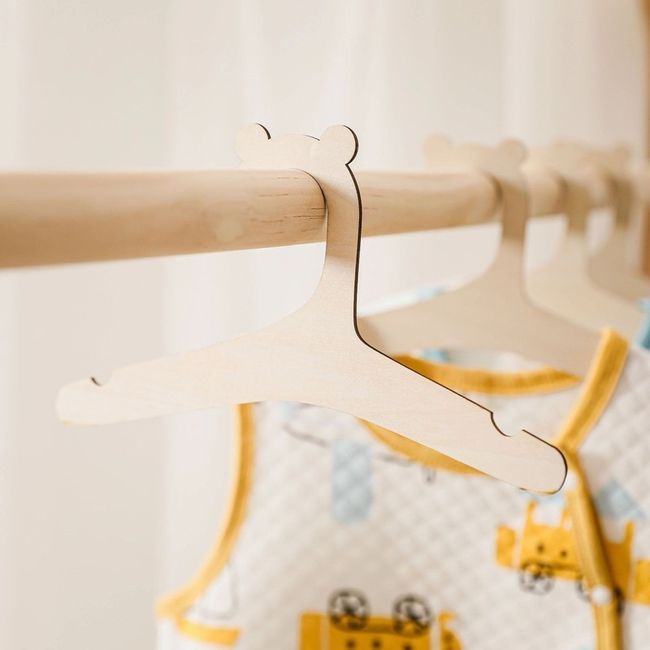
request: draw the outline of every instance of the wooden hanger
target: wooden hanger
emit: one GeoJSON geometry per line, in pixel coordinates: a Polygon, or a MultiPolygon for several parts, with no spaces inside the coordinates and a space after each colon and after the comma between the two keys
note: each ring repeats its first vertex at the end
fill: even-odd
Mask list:
{"type": "Polygon", "coordinates": [[[565,460],[558,450],[524,430],[507,437],[497,429],[490,411],[379,353],[362,340],[356,330],[356,301],[361,221],[361,202],[356,183],[348,164],[356,156],[357,142],[354,132],[343,126],[329,128],[319,140],[296,134],[272,139],[261,125],[250,125],[239,132],[236,148],[246,168],[300,169],[312,175],[322,189],[327,205],[327,243],[322,279],[310,300],[293,314],[266,328],[204,349],[121,368],[103,386],[91,379],[67,385],[59,393],[57,405],[59,417],[68,422],[97,424],[153,417],[183,411],[209,408],[221,404],[235,404],[271,400],[286,400],[319,405],[355,415],[396,432],[495,477],[524,488],[546,492],[560,489],[566,474],[565,460]]]}
{"type": "Polygon", "coordinates": [[[531,160],[544,164],[558,174],[565,188],[564,212],[568,222],[567,234],[558,252],[547,265],[534,270],[528,275],[528,287],[532,297],[547,308],[585,326],[593,328],[611,327],[628,338],[635,338],[641,324],[642,316],[640,309],[621,298],[595,285],[588,273],[588,250],[586,234],[590,209],[589,195],[584,175],[593,163],[589,157],[589,152],[581,145],[571,142],[562,142],[533,153],[531,160]]]}
{"type": "Polygon", "coordinates": [[[602,287],[635,303],[642,299],[650,297],[650,278],[630,265],[629,233],[632,214],[638,202],[634,185],[629,174],[630,151],[624,145],[607,150],[595,151],[593,155],[595,162],[606,174],[609,178],[614,207],[614,221],[612,234],[603,247],[590,257],[588,268],[591,277],[602,287]]]}
{"type": "Polygon", "coordinates": [[[443,167],[447,170],[458,166],[479,168],[493,179],[501,193],[502,241],[495,260],[484,275],[457,290],[405,307],[368,316],[359,320],[359,327],[365,341],[390,355],[431,347],[458,348],[510,351],[579,376],[586,374],[599,341],[596,333],[567,321],[532,304],[526,296],[524,276],[524,245],[527,219],[530,213],[529,195],[520,167],[526,155],[525,147],[517,141],[505,141],[495,149],[471,145],[453,147],[445,138],[433,137],[426,143],[425,152],[430,166],[443,167]]]}

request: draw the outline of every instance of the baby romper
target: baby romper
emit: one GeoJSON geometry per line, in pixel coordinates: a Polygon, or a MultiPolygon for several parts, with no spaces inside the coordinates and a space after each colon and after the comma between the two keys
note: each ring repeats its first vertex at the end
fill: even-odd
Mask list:
{"type": "Polygon", "coordinates": [[[160,633],[168,648],[231,647],[243,650],[341,650],[345,649],[456,650],[583,650],[616,647],[621,622],[627,649],[644,649],[650,636],[650,493],[647,467],[650,456],[650,354],[606,330],[588,376],[581,386],[570,376],[545,368],[516,372],[479,371],[404,358],[414,369],[490,405],[504,430],[526,428],[559,443],[570,458],[570,479],[559,494],[541,498],[503,484],[404,438],[341,413],[307,405],[272,403],[240,406],[238,420],[239,468],[229,513],[218,542],[201,571],[189,585],[160,604],[160,615],[170,620],[160,633]]]}

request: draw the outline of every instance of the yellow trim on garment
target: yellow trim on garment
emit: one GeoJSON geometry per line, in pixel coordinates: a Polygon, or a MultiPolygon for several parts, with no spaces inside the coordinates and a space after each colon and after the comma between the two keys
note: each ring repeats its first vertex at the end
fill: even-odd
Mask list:
{"type": "Polygon", "coordinates": [[[368,421],[361,421],[366,428],[372,433],[374,437],[394,451],[429,468],[463,474],[487,476],[485,474],[474,468],[419,443],[409,438],[402,436],[368,421]]]}
{"type": "Polygon", "coordinates": [[[408,356],[397,356],[396,360],[422,375],[437,382],[460,391],[478,392],[484,394],[496,394],[504,396],[513,396],[534,395],[554,392],[577,385],[580,380],[575,376],[547,367],[521,371],[504,372],[462,367],[440,363],[434,363],[426,360],[408,356]]]}
{"type": "Polygon", "coordinates": [[[245,404],[237,407],[237,420],[236,429],[240,433],[236,442],[237,452],[234,488],[232,492],[228,509],[223,525],[211,552],[204,564],[190,583],[179,591],[161,600],[156,610],[159,616],[173,619],[179,631],[193,639],[231,646],[236,640],[239,631],[229,628],[210,628],[193,622],[186,618],[187,611],[224,568],[233,550],[246,515],[253,477],[255,438],[253,404],[245,404]]]}
{"type": "Polygon", "coordinates": [[[225,646],[232,646],[237,642],[240,633],[238,629],[234,628],[216,628],[200,624],[189,620],[181,616],[174,620],[179,632],[185,636],[197,641],[225,646]]]}
{"type": "Polygon", "coordinates": [[[608,589],[611,597],[609,602],[600,604],[592,600],[591,604],[596,631],[597,650],[620,650],[622,646],[622,630],[619,609],[620,604],[615,589],[613,574],[606,555],[603,533],[601,529],[589,490],[586,478],[577,457],[572,452],[565,452],[569,468],[575,478],[575,486],[566,490],[566,500],[570,515],[579,563],[582,570],[584,583],[588,592],[596,586],[608,589]]]}
{"type": "Polygon", "coordinates": [[[578,450],[592,428],[603,413],[615,390],[626,362],[629,347],[626,340],[610,329],[603,333],[598,352],[588,374],[578,403],[553,442],[564,454],[576,485],[566,488],[566,497],[576,541],[577,550],[585,584],[589,590],[596,586],[608,589],[611,597],[609,602],[602,604],[591,601],[596,630],[597,650],[620,650],[622,646],[622,635],[620,607],[616,593],[612,570],[608,562],[603,535],[586,478],[579,459],[578,450]]]}
{"type": "Polygon", "coordinates": [[[598,351],[588,373],[577,405],[569,416],[561,430],[554,440],[554,444],[561,446],[563,451],[576,452],[589,432],[601,415],[612,396],[616,387],[627,358],[628,344],[625,339],[613,331],[605,330],[602,336],[598,351]]]}

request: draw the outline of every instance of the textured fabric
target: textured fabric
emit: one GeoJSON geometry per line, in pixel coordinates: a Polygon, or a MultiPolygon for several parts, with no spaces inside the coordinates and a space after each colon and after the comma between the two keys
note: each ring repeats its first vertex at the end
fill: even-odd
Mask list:
{"type": "MultiPolygon", "coordinates": [[[[238,629],[235,647],[245,650],[347,648],[353,639],[361,649],[380,641],[385,648],[462,648],[474,650],[534,649],[583,650],[595,648],[595,631],[590,604],[581,597],[582,577],[567,511],[566,491],[547,497],[535,497],[484,476],[437,470],[412,461],[377,438],[368,427],[349,416],[315,407],[292,404],[269,403],[245,407],[253,425],[248,433],[255,439],[247,513],[227,565],[182,612],[183,620],[203,629],[238,629]],[[418,634],[396,632],[401,612],[418,634]],[[416,624],[426,619],[429,624],[420,629],[416,624]]],[[[622,617],[627,648],[644,649],[650,636],[650,489],[647,468],[650,457],[650,354],[634,347],[605,413],[589,431],[578,453],[599,512],[618,587],[627,600],[622,617]]],[[[560,428],[580,390],[577,385],[555,393],[527,394],[521,397],[469,394],[494,409],[498,424],[507,431],[524,427],[551,440],[560,428]]],[[[194,648],[194,642],[178,635],[178,648],[194,648]]]]}

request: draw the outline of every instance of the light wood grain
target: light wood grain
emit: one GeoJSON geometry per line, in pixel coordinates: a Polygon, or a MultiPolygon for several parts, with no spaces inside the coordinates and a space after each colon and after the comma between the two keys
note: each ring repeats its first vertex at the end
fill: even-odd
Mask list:
{"type": "Polygon", "coordinates": [[[327,201],[327,244],[322,276],[314,295],[302,308],[267,328],[201,350],[129,366],[115,371],[107,383],[101,386],[90,378],[62,388],[56,405],[62,420],[79,423],[103,423],[146,418],[183,411],[267,400],[298,401],[343,411],[384,427],[514,485],[543,492],[558,490],[566,477],[566,465],[560,451],[523,430],[507,437],[495,426],[491,412],[459,394],[407,368],[369,346],[359,336],[356,324],[356,301],[361,223],[361,204],[354,179],[348,165],[356,153],[356,137],[347,127],[332,127],[325,132],[320,141],[300,135],[272,138],[257,124],[241,131],[237,149],[245,167],[302,168],[316,179],[327,201]]]}
{"type": "MultiPolygon", "coordinates": [[[[306,172],[295,170],[225,170],[221,171],[188,171],[97,173],[0,173],[0,268],[97,261],[269,247],[323,241],[325,236],[324,200],[318,184],[306,172]]],[[[449,173],[369,171],[355,173],[362,194],[364,214],[364,237],[485,223],[493,219],[497,201],[495,186],[482,174],[473,172],[449,173]]],[[[562,187],[553,175],[530,171],[525,175],[530,189],[532,214],[543,215],[558,212],[562,187]]],[[[607,203],[607,186],[602,178],[592,177],[590,187],[592,205],[607,203]]]]}

